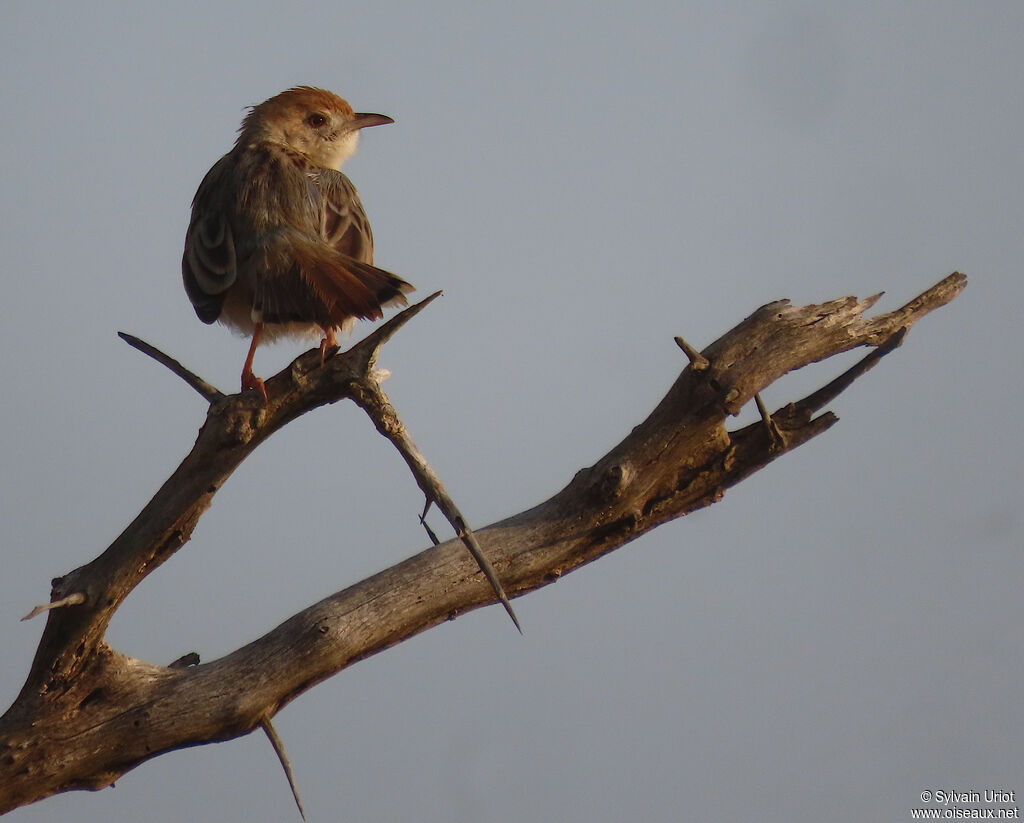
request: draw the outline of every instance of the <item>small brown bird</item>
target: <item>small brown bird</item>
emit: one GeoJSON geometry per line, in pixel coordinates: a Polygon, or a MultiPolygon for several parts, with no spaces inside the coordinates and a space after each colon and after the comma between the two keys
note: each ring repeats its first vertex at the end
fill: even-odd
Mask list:
{"type": "Polygon", "coordinates": [[[373,265],[373,242],[370,226],[355,187],[338,169],[355,152],[361,128],[395,122],[383,114],[355,113],[347,102],[329,91],[303,86],[287,90],[254,107],[243,120],[235,147],[211,168],[195,193],[182,262],[184,286],[199,318],[208,324],[218,320],[252,339],[241,377],[242,389],[257,389],[267,398],[263,382],[252,373],[253,356],[259,343],[285,336],[322,335],[321,354],[336,343],[336,332],[350,329],[356,319],[380,320],[385,307],[406,304],[405,294],[414,288],[404,280],[373,265]]]}

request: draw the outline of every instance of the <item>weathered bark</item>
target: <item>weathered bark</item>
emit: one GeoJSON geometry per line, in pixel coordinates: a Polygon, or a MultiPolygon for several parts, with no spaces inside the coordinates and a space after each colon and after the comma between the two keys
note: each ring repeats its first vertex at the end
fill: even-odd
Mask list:
{"type": "MultiPolygon", "coordinates": [[[[377,349],[427,301],[402,313],[347,352],[333,356],[321,368],[318,351],[307,352],[267,383],[267,406],[252,393],[226,397],[193,379],[189,381],[212,403],[193,449],[145,508],[105,552],[90,563],[53,581],[52,601],[68,601],[52,611],[21,694],[0,720],[0,813],[64,790],[103,788],[149,757],[185,746],[228,739],[252,731],[305,690],[351,664],[466,611],[497,601],[494,591],[458,539],[435,546],[307,608],[257,640],[220,659],[194,666],[160,666],[120,655],[103,638],[115,609],[141,580],[185,544],[214,495],[242,460],[272,433],[312,408],[348,397],[367,410],[379,430],[395,442],[404,430],[373,374],[377,349]]],[[[671,520],[721,499],[725,489],[831,426],[838,419],[829,412],[814,414],[895,346],[920,317],[955,298],[966,285],[966,277],[954,273],[897,311],[871,318],[862,315],[876,300],[839,299],[822,305],[794,307],[784,300],[764,306],[698,355],[680,341],[692,361],[650,415],[594,466],[580,470],[566,488],[541,504],[474,533],[511,597],[523,595],[671,520]],[[783,374],[858,346],[876,347],[864,360],[815,394],[780,409],[764,421],[730,433],[725,421],[783,374]]]]}

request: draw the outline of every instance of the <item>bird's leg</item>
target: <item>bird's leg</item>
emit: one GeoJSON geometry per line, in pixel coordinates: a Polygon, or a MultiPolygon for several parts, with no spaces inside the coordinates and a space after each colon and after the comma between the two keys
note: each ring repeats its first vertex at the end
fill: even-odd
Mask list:
{"type": "Polygon", "coordinates": [[[324,332],[324,336],[320,344],[321,366],[324,364],[328,350],[337,346],[337,340],[334,327],[322,327],[324,332]]]}
{"type": "Polygon", "coordinates": [[[263,327],[263,322],[255,322],[251,344],[243,368],[241,379],[241,390],[254,389],[258,391],[262,396],[265,404],[267,401],[267,395],[263,380],[255,376],[252,370],[252,366],[256,349],[260,339],[263,327]]]}

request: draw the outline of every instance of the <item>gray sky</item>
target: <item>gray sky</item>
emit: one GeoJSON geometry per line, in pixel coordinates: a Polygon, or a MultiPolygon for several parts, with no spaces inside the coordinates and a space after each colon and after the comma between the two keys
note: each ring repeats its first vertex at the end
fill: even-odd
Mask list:
{"type": "MultiPolygon", "coordinates": [[[[673,334],[702,348],[767,300],[808,302],[887,291],[880,308],[890,310],[957,268],[972,277],[965,295],[916,327],[903,347],[832,405],[841,425],[730,491],[720,504],[671,524],[516,604],[526,635],[520,638],[498,606],[475,612],[349,669],[293,703],[277,717],[311,821],[819,821],[908,820],[924,789],[1023,791],[1021,439],[1011,419],[1023,400],[1018,315],[1022,286],[1024,5],[1016,2],[709,3],[246,3],[5,3],[0,8],[2,323],[4,385],[0,605],[0,699],[6,706],[19,690],[44,622],[17,619],[48,596],[49,580],[98,555],[132,518],[191,446],[205,407],[181,382],[116,339],[119,328],[145,337],[227,391],[236,389],[246,342],[196,320],[179,282],[180,251],[191,198],[206,169],[230,147],[244,108],[297,83],[321,85],[397,123],[368,133],[348,166],[374,224],[378,262],[428,292],[447,292],[384,350],[388,393],[471,523],[481,526],[546,498],[625,435],[655,405],[683,365],[673,334]]],[[[224,487],[188,545],[128,598],[108,636],[118,650],[158,663],[196,649],[209,661],[267,631],[293,612],[423,548],[418,491],[397,456],[354,407],[332,407],[294,423],[259,450],[224,487]]],[[[264,737],[253,737],[158,757],[99,794],[65,794],[12,814],[11,821],[297,820],[283,775],[264,737]]],[[[834,377],[846,360],[794,374],[766,393],[773,408],[834,377]]],[[[270,375],[300,351],[287,342],[258,352],[257,373],[270,375]]]]}

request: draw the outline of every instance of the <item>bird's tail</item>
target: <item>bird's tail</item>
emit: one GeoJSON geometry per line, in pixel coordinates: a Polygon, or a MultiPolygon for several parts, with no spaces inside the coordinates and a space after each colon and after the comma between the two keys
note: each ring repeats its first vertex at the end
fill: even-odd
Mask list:
{"type": "MultiPolygon", "coordinates": [[[[387,271],[336,252],[319,244],[293,244],[292,251],[302,280],[308,288],[308,296],[315,305],[315,311],[301,311],[306,321],[317,316],[317,322],[325,328],[341,326],[353,318],[376,320],[382,318],[384,307],[407,305],[405,294],[415,290],[413,286],[401,278],[387,271]]],[[[265,300],[265,309],[270,309],[275,300],[265,300]]],[[[283,298],[280,305],[290,302],[283,298]]]]}

